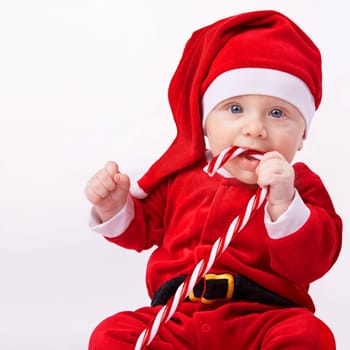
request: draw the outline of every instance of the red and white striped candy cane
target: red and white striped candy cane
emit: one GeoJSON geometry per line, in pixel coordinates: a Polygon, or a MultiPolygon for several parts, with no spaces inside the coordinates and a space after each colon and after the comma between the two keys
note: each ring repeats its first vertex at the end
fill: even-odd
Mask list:
{"type": "MultiPolygon", "coordinates": [[[[265,188],[259,188],[255,195],[249,201],[244,211],[232,221],[225,235],[216,240],[211,249],[209,256],[205,259],[200,260],[194,269],[191,275],[188,275],[184,282],[180,285],[175,293],[169,300],[166,305],[161,308],[150,326],[143,331],[140,335],[135,346],[135,350],[145,349],[149,345],[156,335],[161,324],[166,322],[172,317],[181,301],[185,299],[200,280],[211,268],[216,260],[226,249],[230,243],[234,235],[244,228],[248,221],[257,211],[264,201],[267,191],[265,188]]],[[[225,163],[229,160],[243,153],[249,154],[253,157],[260,159],[262,155],[255,152],[246,150],[242,148],[234,147],[226,149],[217,156],[212,159],[207,168],[208,174],[212,176],[225,163]]]]}

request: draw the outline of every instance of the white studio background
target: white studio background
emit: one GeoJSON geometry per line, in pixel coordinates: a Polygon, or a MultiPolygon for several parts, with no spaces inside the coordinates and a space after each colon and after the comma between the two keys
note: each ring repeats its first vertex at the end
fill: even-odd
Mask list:
{"type": "Polygon", "coordinates": [[[173,2],[157,0],[146,1],[82,0],[0,0],[0,309],[0,348],[4,350],[32,349],[39,350],[85,350],[91,330],[104,318],[118,311],[136,308],[149,303],[145,288],[144,275],[148,252],[139,254],[116,247],[89,230],[87,225],[90,207],[84,196],[84,187],[89,178],[109,159],[117,160],[122,168],[136,180],[171,142],[174,136],[174,129],[167,102],[167,87],[181,55],[186,41],[195,29],[241,11],[261,9],[277,9],[290,16],[313,38],[323,52],[324,68],[324,97],[304,149],[298,156],[322,177],[344,222],[344,243],[342,253],[334,268],[311,288],[317,307],[317,314],[334,330],[340,350],[349,349],[348,325],[349,303],[349,275],[347,269],[350,263],[348,200],[350,193],[348,186],[349,138],[349,104],[350,88],[347,2],[341,1],[303,1],[299,0],[269,1],[177,0],[173,2]]]}

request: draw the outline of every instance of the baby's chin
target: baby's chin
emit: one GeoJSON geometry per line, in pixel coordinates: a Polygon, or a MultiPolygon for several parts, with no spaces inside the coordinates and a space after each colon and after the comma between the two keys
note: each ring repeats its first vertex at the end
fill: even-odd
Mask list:
{"type": "Polygon", "coordinates": [[[257,186],[257,176],[255,172],[256,171],[248,170],[244,170],[238,169],[233,165],[235,164],[225,164],[224,169],[234,178],[245,184],[255,186],[257,186]]]}

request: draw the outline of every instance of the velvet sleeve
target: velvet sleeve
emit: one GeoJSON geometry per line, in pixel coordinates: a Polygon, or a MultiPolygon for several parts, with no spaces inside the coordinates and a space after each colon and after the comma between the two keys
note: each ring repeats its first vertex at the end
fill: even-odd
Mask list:
{"type": "Polygon", "coordinates": [[[285,237],[278,239],[267,238],[268,242],[272,269],[281,275],[290,280],[300,283],[310,283],[316,280],[325,274],[336,261],[340,252],[342,240],[342,223],[341,219],[336,212],[330,197],[319,176],[312,172],[305,164],[298,163],[294,166],[296,175],[295,186],[300,194],[304,202],[310,210],[310,216],[303,226],[293,233],[285,237]]]}
{"type": "Polygon", "coordinates": [[[125,248],[135,250],[139,252],[150,248],[156,245],[158,246],[162,241],[164,233],[164,215],[166,204],[167,180],[165,180],[157,187],[144,199],[137,199],[133,197],[132,198],[135,210],[135,216],[134,218],[126,230],[120,236],[111,238],[105,237],[109,241],[125,248]]]}

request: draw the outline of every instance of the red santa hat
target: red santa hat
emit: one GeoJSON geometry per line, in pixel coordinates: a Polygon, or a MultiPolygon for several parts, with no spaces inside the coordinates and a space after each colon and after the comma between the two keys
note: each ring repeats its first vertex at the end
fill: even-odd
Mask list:
{"type": "Polygon", "coordinates": [[[194,32],[185,47],[182,57],[169,86],[168,96],[170,105],[177,128],[176,138],[165,153],[158,159],[138,182],[139,188],[133,193],[138,197],[144,197],[166,177],[194,164],[205,157],[205,145],[202,124],[205,117],[217,103],[232,96],[247,94],[261,94],[274,96],[285,100],[298,108],[305,120],[307,133],[313,114],[320,104],[322,92],[321,56],[319,50],[309,37],[292,21],[284,15],[275,11],[256,11],[241,14],[221,20],[194,32]]]}

